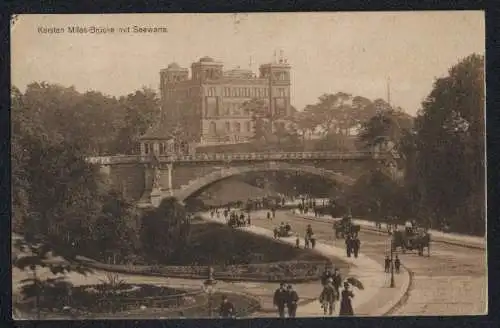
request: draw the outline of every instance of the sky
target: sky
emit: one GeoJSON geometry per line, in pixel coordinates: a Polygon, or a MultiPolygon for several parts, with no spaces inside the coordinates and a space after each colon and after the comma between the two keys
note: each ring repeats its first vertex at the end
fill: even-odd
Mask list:
{"type": "Polygon", "coordinates": [[[273,61],[275,51],[283,54],[292,68],[291,104],[301,111],[307,104],[314,104],[323,93],[344,92],[373,99],[387,97],[387,80],[390,79],[391,103],[414,115],[420,107],[420,103],[430,92],[435,78],[445,76],[450,67],[474,52],[484,54],[485,48],[484,11],[453,11],[429,12],[318,13],[198,14],[20,15],[12,24],[12,70],[12,84],[24,91],[27,83],[44,81],[74,87],[79,91],[95,90],[111,96],[125,95],[145,86],[158,90],[160,69],[166,68],[171,61],[188,68],[201,57],[208,56],[224,63],[224,69],[249,68],[258,73],[258,65],[273,61]],[[101,33],[69,33],[67,29],[72,26],[85,27],[114,28],[115,32],[101,33]],[[165,27],[164,32],[133,32],[133,26],[146,27],[165,27]],[[64,33],[42,33],[40,28],[62,28],[64,33]],[[119,28],[128,28],[131,32],[120,32],[119,28]]]}

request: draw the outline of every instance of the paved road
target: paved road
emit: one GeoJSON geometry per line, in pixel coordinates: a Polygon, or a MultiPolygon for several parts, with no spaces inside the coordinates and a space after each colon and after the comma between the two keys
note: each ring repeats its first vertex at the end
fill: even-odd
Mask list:
{"type": "MultiPolygon", "coordinates": [[[[464,248],[459,246],[434,243],[431,246],[431,257],[419,257],[416,253],[399,254],[401,261],[413,274],[413,280],[407,301],[394,311],[392,315],[477,315],[484,314],[487,310],[487,285],[486,252],[482,250],[464,248]]],[[[343,244],[343,240],[335,240],[332,225],[328,223],[301,219],[286,212],[277,212],[274,221],[270,222],[266,219],[257,219],[265,215],[254,213],[251,224],[268,228],[272,228],[282,221],[289,222],[294,230],[304,235],[307,224],[311,224],[314,232],[319,240],[331,242],[339,246],[343,244]]],[[[364,254],[382,262],[389,245],[387,236],[375,233],[361,231],[360,238],[362,243],[361,250],[364,254]]]]}

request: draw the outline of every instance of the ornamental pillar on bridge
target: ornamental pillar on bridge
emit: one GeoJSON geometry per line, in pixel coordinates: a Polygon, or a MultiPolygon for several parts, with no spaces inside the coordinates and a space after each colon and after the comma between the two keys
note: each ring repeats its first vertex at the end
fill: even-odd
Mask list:
{"type": "Polygon", "coordinates": [[[173,195],[172,181],[172,177],[173,163],[162,163],[157,159],[152,159],[151,163],[147,163],[145,166],[145,183],[146,181],[145,189],[149,197],[150,203],[154,206],[158,206],[162,199],[173,195]]]}

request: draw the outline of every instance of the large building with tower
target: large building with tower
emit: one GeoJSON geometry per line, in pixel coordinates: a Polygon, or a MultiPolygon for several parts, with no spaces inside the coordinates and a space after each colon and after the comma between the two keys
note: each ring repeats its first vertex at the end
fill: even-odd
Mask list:
{"type": "Polygon", "coordinates": [[[191,65],[191,72],[175,63],[171,64],[160,72],[160,85],[163,122],[168,125],[163,127],[171,129],[175,127],[190,141],[201,144],[235,143],[248,141],[254,133],[252,113],[243,107],[244,102],[254,99],[259,99],[265,103],[265,108],[272,117],[274,124],[284,124],[281,119],[291,114],[290,97],[290,67],[285,59],[281,58],[271,63],[260,65],[258,75],[248,69],[238,69],[224,70],[223,64],[209,57],[204,57],[191,65]]]}

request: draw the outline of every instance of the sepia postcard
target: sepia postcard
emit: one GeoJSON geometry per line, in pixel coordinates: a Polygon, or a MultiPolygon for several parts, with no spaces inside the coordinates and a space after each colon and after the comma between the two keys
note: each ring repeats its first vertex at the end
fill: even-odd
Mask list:
{"type": "Polygon", "coordinates": [[[11,112],[13,318],[17,320],[88,319],[269,318],[323,317],[483,315],[488,313],[485,178],[485,23],[483,11],[333,12],[311,13],[14,15],[11,21],[12,69],[11,112]]]}

